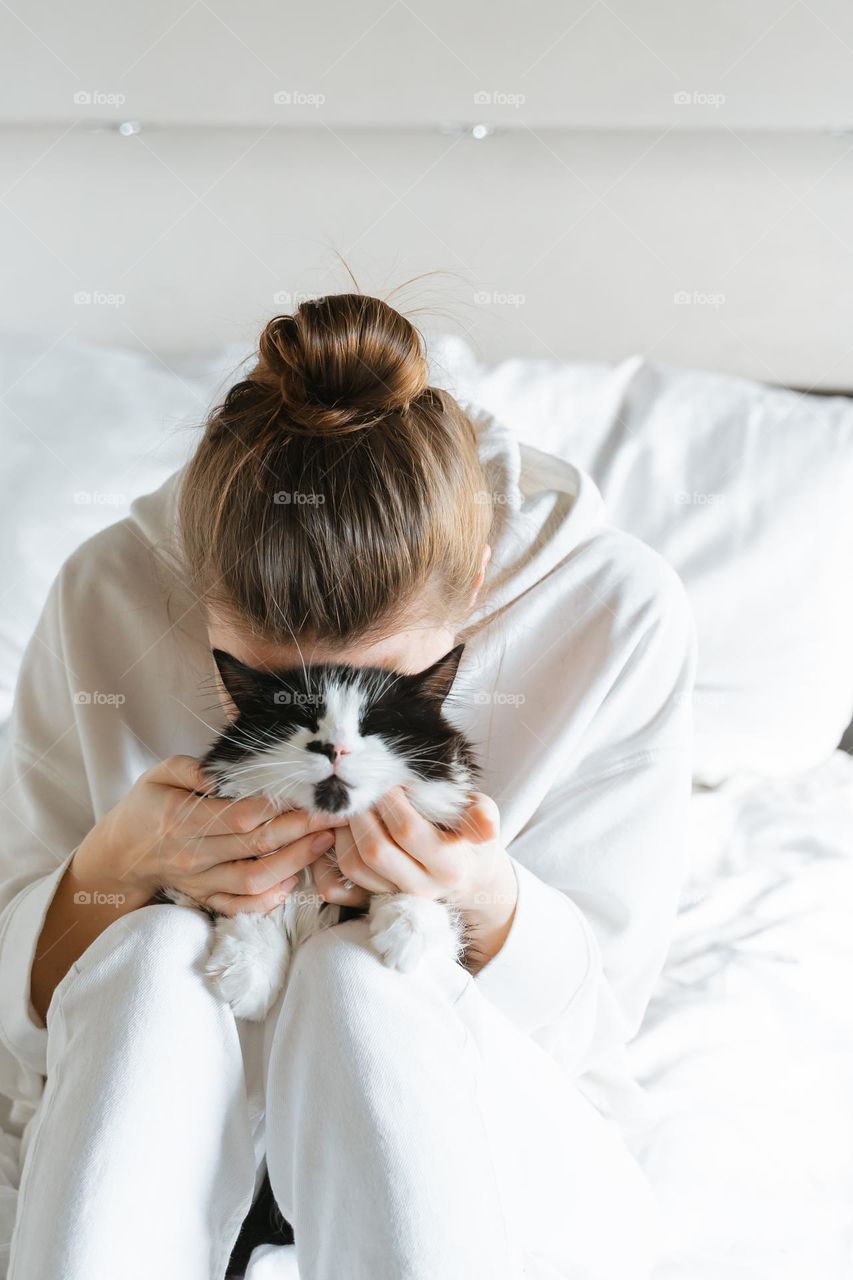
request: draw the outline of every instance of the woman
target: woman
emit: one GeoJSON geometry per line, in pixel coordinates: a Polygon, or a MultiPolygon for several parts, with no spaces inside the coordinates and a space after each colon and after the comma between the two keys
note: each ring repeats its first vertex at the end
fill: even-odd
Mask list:
{"type": "Polygon", "coordinates": [[[378,299],[342,294],[313,301],[266,326],[255,368],[212,416],[190,466],[71,556],[55,585],[23,666],[3,783],[0,1086],[15,1099],[25,1155],[10,1274],[13,1280],[99,1280],[108,1276],[220,1280],[267,1163],[275,1198],[294,1229],[301,1280],[500,1280],[505,1277],[641,1277],[649,1274],[660,1240],[649,1192],[612,1119],[627,1120],[632,1091],[620,1054],[639,1025],[667,947],[679,886],[688,781],[692,629],[680,583],[651,550],[606,526],[597,490],[573,468],[519,447],[493,423],[476,423],[445,393],[429,386],[421,338],[406,320],[378,299]],[[260,669],[326,659],[422,671],[461,638],[466,642],[452,715],[479,748],[483,790],[455,839],[421,821],[401,794],[338,829],[252,798],[235,803],[208,796],[196,761],[225,722],[227,707],[210,712],[214,646],[260,669]],[[308,866],[327,901],[362,905],[371,892],[399,889],[456,902],[475,942],[469,968],[440,961],[405,976],[384,968],[368,947],[365,922],[355,918],[309,940],[298,952],[285,993],[263,1024],[239,1023],[200,977],[211,926],[200,911],[150,902],[159,884],[173,885],[218,912],[269,911],[308,866]]]}

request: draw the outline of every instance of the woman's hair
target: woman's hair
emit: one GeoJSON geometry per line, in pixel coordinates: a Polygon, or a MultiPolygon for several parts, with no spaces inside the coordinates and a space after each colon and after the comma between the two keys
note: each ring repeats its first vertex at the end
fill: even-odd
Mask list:
{"type": "Polygon", "coordinates": [[[420,618],[458,620],[464,613],[480,568],[492,518],[491,501],[478,458],[476,427],[448,392],[430,386],[422,337],[409,321],[379,298],[340,293],[301,303],[294,314],[274,317],[261,334],[257,364],[210,416],[202,439],[184,475],[179,498],[179,524],[183,552],[197,589],[218,609],[269,640],[285,642],[297,634],[330,644],[377,636],[420,618]]]}

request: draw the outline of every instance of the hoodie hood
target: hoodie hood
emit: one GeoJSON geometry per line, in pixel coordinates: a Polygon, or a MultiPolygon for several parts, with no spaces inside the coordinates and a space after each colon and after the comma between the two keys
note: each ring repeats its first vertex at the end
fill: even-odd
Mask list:
{"type": "Polygon", "coordinates": [[[603,500],[593,481],[571,464],[526,445],[520,445],[512,430],[485,415],[480,418],[480,456],[489,482],[495,514],[492,530],[492,557],[480,601],[469,622],[469,629],[478,629],[522,597],[547,576],[606,521],[603,500]]]}

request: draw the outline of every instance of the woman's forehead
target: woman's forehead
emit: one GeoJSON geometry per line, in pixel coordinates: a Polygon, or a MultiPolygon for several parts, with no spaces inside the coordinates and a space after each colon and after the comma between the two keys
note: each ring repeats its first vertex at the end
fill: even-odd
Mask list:
{"type": "Polygon", "coordinates": [[[422,625],[405,629],[371,641],[333,646],[302,636],[291,642],[284,643],[268,640],[209,608],[207,621],[210,646],[223,650],[247,665],[260,670],[273,670],[322,663],[345,663],[356,666],[383,666],[400,671],[417,672],[437,661],[454,643],[453,633],[445,626],[422,625]]]}

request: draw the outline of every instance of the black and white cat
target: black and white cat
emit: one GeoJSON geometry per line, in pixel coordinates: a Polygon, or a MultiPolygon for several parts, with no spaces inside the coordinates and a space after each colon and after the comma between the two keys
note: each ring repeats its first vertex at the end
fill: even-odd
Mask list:
{"type": "MultiPolygon", "coordinates": [[[[423,673],[408,675],[382,668],[327,664],[268,672],[257,671],[218,649],[213,654],[224,686],[238,713],[202,761],[220,796],[240,798],[263,793],[281,807],[344,818],[369,809],[391,789],[404,784],[412,804],[428,821],[452,830],[471,800],[476,771],[472,750],[464,736],[449,723],[442,709],[454,681],[463,649],[460,644],[423,673]]],[[[322,903],[306,871],[299,890],[267,915],[247,913],[217,918],[214,939],[206,969],[209,980],[240,1017],[258,1021],[266,1015],[284,985],[293,950],[310,935],[339,921],[340,908],[322,903]]],[[[407,972],[430,954],[459,957],[462,947],[459,919],[446,904],[404,894],[375,894],[367,913],[372,945],[386,965],[407,972]]],[[[189,902],[186,896],[166,889],[172,901],[189,902]]]]}

